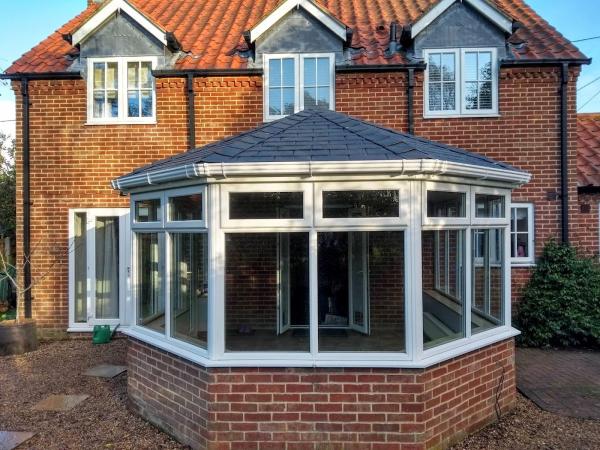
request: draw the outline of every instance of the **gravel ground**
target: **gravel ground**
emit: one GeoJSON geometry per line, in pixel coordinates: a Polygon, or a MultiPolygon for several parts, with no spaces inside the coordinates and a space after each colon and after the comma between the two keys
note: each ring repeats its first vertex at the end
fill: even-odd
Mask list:
{"type": "MultiPolygon", "coordinates": [[[[40,449],[186,449],[165,434],[127,410],[126,374],[107,380],[83,376],[83,372],[89,368],[104,363],[125,364],[126,341],[119,339],[106,346],[94,346],[88,341],[66,341],[43,344],[39,350],[23,356],[0,358],[0,430],[37,432],[36,436],[19,448],[40,449]],[[31,409],[37,402],[52,394],[87,394],[91,397],[68,412],[38,412],[31,409]]],[[[497,423],[468,438],[452,450],[568,450],[585,450],[600,449],[600,421],[565,418],[543,411],[520,395],[516,410],[497,423]]]]}

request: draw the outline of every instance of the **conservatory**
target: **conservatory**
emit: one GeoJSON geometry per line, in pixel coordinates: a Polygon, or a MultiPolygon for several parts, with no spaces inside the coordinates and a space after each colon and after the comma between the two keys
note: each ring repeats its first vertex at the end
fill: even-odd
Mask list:
{"type": "Polygon", "coordinates": [[[333,111],[304,111],[249,132],[148,166],[113,181],[114,188],[130,194],[133,261],[131,325],[125,332],[134,339],[207,368],[220,367],[424,368],[513,337],[519,333],[511,327],[510,234],[511,190],[529,181],[529,174],[482,156],[383,128],[333,111]]]}

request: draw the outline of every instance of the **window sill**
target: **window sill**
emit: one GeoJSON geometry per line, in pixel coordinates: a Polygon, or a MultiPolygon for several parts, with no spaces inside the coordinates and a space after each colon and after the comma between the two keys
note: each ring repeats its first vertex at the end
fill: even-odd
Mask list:
{"type": "Polygon", "coordinates": [[[158,120],[154,119],[148,120],[142,120],[144,121],[138,120],[139,121],[133,120],[129,120],[107,121],[88,121],[83,125],[88,126],[102,126],[125,125],[156,125],[158,120]]]}
{"type": "Polygon", "coordinates": [[[511,262],[511,267],[514,268],[533,268],[537,266],[538,265],[534,262],[511,262]]]}
{"type": "Polygon", "coordinates": [[[458,113],[454,114],[423,114],[423,119],[442,119],[453,118],[472,119],[495,118],[500,118],[501,114],[497,113],[475,114],[463,114],[458,113]]]}

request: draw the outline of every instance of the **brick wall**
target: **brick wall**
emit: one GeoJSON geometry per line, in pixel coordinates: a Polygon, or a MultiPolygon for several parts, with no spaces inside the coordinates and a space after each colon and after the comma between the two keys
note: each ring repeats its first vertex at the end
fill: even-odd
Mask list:
{"type": "Polygon", "coordinates": [[[285,441],[288,449],[322,449],[325,442],[330,448],[363,449],[376,450],[442,448],[495,420],[496,391],[500,385],[498,405],[503,413],[515,406],[514,344],[512,339],[484,348],[426,369],[270,369],[266,368],[206,369],[131,338],[129,354],[128,391],[135,409],[148,419],[192,447],[224,450],[235,449],[280,449],[285,441]]]}
{"type": "MultiPolygon", "coordinates": [[[[32,226],[32,267],[34,279],[42,278],[33,290],[35,318],[43,329],[65,330],[68,320],[68,270],[67,266],[68,208],[127,207],[128,201],[110,188],[110,180],[144,164],[184,151],[188,147],[185,84],[184,79],[168,78],[157,80],[157,101],[158,121],[157,125],[86,125],[86,86],[84,80],[34,81],[30,82],[31,122],[32,226]]],[[[539,254],[544,242],[559,235],[560,200],[548,199],[547,193],[559,191],[559,96],[560,75],[556,67],[502,69],[500,81],[500,117],[480,119],[422,119],[422,74],[417,72],[415,94],[415,130],[418,135],[483,153],[534,173],[532,183],[514,192],[515,201],[535,202],[536,218],[536,250],[539,254]]],[[[195,80],[196,104],[196,144],[201,145],[257,126],[262,120],[262,81],[260,77],[203,77],[195,80]]],[[[407,130],[406,105],[406,73],[354,73],[337,75],[336,98],[338,110],[403,131],[407,130]]],[[[579,210],[575,185],[575,146],[576,140],[575,83],[578,71],[573,68],[569,94],[571,209],[574,224],[579,210]]],[[[17,95],[17,146],[21,148],[21,116],[20,85],[17,81],[12,85],[17,95]]],[[[514,270],[515,293],[527,278],[528,270],[514,270]]],[[[17,194],[18,234],[22,236],[22,196],[17,194]]],[[[19,193],[21,186],[21,151],[17,155],[19,193]]]]}
{"type": "Polygon", "coordinates": [[[578,207],[580,212],[577,219],[576,227],[576,234],[574,238],[574,243],[579,246],[585,254],[593,256],[598,256],[600,252],[599,243],[600,245],[600,212],[599,210],[600,196],[597,192],[592,194],[580,194],[578,198],[578,207]]]}

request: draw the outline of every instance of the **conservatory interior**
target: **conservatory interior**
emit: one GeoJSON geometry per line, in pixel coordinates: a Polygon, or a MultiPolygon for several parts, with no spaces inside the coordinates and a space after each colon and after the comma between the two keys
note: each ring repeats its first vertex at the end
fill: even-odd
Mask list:
{"type": "MultiPolygon", "coordinates": [[[[529,174],[463,151],[460,162],[453,162],[455,149],[439,145],[437,159],[402,159],[355,161],[306,160],[298,161],[224,159],[218,147],[235,147],[235,139],[197,150],[115,180],[115,188],[130,193],[133,260],[132,326],[125,333],[207,367],[234,366],[312,367],[424,367],[516,335],[510,320],[510,190],[527,181],[529,174]]],[[[428,141],[385,130],[413,146],[433,145],[428,141]]]]}

